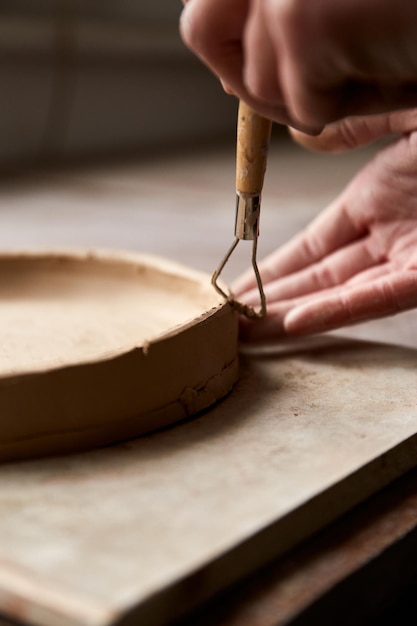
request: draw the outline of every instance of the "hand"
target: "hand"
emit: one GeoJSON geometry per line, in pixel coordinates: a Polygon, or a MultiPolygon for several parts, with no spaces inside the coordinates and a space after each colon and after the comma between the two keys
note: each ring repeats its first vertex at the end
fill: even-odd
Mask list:
{"type": "MultiPolygon", "coordinates": [[[[300,335],[330,330],[354,323],[396,313],[417,306],[417,132],[411,132],[384,148],[352,181],[337,199],[302,232],[259,264],[264,283],[268,309],[266,320],[251,322],[242,319],[242,337],[247,340],[265,340],[287,335],[300,335]]],[[[396,116],[375,118],[375,126],[367,124],[365,134],[358,131],[365,122],[360,120],[350,128],[351,143],[358,145],[390,128],[412,126],[416,127],[415,112],[407,116],[400,114],[396,116]]],[[[234,294],[242,301],[253,306],[257,305],[259,298],[252,272],[247,271],[232,287],[234,294]]],[[[327,136],[333,146],[337,146],[337,126],[327,131],[327,136]]],[[[318,138],[317,143],[325,148],[325,140],[318,138]]]]}
{"type": "Polygon", "coordinates": [[[221,79],[225,87],[266,117],[315,133],[328,123],[354,115],[372,114],[415,106],[417,91],[417,3],[412,0],[308,0],[191,0],[184,9],[181,21],[181,31],[184,41],[221,79]]]}

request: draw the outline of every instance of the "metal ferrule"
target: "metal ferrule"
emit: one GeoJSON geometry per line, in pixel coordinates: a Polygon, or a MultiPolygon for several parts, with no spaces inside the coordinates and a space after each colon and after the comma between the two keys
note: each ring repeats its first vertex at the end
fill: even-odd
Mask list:
{"type": "Polygon", "coordinates": [[[236,192],[236,210],[235,233],[236,238],[243,240],[253,240],[257,239],[259,232],[259,221],[261,196],[258,194],[249,194],[241,192],[236,192]]]}

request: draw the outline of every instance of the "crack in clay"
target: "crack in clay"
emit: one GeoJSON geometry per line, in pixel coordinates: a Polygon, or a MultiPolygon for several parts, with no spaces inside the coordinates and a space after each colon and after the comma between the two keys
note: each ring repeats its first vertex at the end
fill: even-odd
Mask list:
{"type": "MultiPolygon", "coordinates": [[[[234,358],[230,363],[226,364],[220,372],[197,387],[186,387],[182,392],[177,400],[166,404],[151,411],[120,419],[118,423],[124,425],[137,420],[145,415],[149,417],[160,412],[168,410],[178,404],[182,407],[185,417],[189,417],[202,410],[215,402],[219,398],[227,394],[232,388],[234,383],[225,384],[219,396],[217,383],[228,373],[233,371],[238,365],[238,358],[234,358]],[[216,389],[217,393],[212,392],[212,388],[216,389]]],[[[101,421],[100,427],[80,428],[63,429],[55,430],[46,430],[33,436],[27,435],[6,440],[0,443],[0,450],[5,449],[11,444],[30,441],[35,441],[42,440],[57,436],[64,436],[81,433],[93,433],[103,427],[113,424],[113,420],[101,421]]]]}
{"type": "Polygon", "coordinates": [[[222,378],[225,372],[229,371],[238,366],[238,358],[234,358],[230,363],[226,364],[222,370],[217,374],[198,387],[186,387],[182,393],[178,400],[182,406],[187,416],[189,416],[203,409],[216,401],[216,397],[212,390],[212,386],[217,389],[217,381],[222,378]]]}

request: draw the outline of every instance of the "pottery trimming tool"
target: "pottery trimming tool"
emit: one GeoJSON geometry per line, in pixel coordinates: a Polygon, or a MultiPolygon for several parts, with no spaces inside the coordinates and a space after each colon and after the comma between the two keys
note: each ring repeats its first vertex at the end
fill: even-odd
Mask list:
{"type": "Polygon", "coordinates": [[[252,319],[262,319],[266,314],[266,301],[261,278],[257,264],[257,245],[259,233],[259,222],[262,191],[271,132],[272,122],[256,113],[244,102],[240,100],[238,113],[236,159],[236,203],[235,240],[212,277],[212,283],[218,293],[222,295],[241,313],[252,319]],[[260,310],[256,312],[254,308],[235,300],[232,293],[227,294],[218,283],[218,279],[224,267],[238,244],[240,240],[252,241],[252,265],[260,295],[260,310]]]}

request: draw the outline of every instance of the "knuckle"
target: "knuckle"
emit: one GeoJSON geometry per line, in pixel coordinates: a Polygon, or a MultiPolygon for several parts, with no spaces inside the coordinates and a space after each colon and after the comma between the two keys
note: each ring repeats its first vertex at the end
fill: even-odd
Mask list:
{"type": "Polygon", "coordinates": [[[387,281],[382,282],[380,286],[380,295],[382,303],[383,310],[388,313],[396,313],[401,309],[400,304],[398,299],[398,295],[391,282],[387,281]]]}
{"type": "Polygon", "coordinates": [[[249,94],[257,100],[262,102],[277,104],[277,94],[272,81],[267,79],[259,73],[250,71],[246,73],[244,78],[245,86],[249,94]]]}
{"type": "Polygon", "coordinates": [[[269,14],[275,17],[279,17],[284,25],[289,22],[291,22],[295,19],[301,14],[305,11],[305,0],[281,0],[278,2],[267,2],[267,6],[269,14]]]}
{"type": "Polygon", "coordinates": [[[267,4],[267,18],[274,23],[279,25],[282,33],[287,37],[299,39],[300,37],[309,39],[311,34],[317,26],[318,22],[315,18],[317,11],[316,3],[312,3],[307,0],[284,0],[274,1],[270,0],[267,4]]]}
{"type": "MultiPolygon", "coordinates": [[[[359,131],[357,123],[350,119],[344,119],[338,123],[339,149],[346,149],[348,150],[356,148],[358,145],[358,137],[359,131]]],[[[365,131],[367,126],[364,126],[365,131]]]]}
{"type": "Polygon", "coordinates": [[[323,244],[321,243],[320,239],[311,229],[307,228],[305,235],[302,241],[300,246],[300,250],[303,256],[307,259],[313,259],[318,260],[322,258],[324,254],[323,244]]]}
{"type": "Polygon", "coordinates": [[[321,289],[333,286],[338,284],[338,280],[336,276],[329,266],[322,263],[318,263],[313,269],[312,275],[314,281],[317,288],[321,289]]]}

